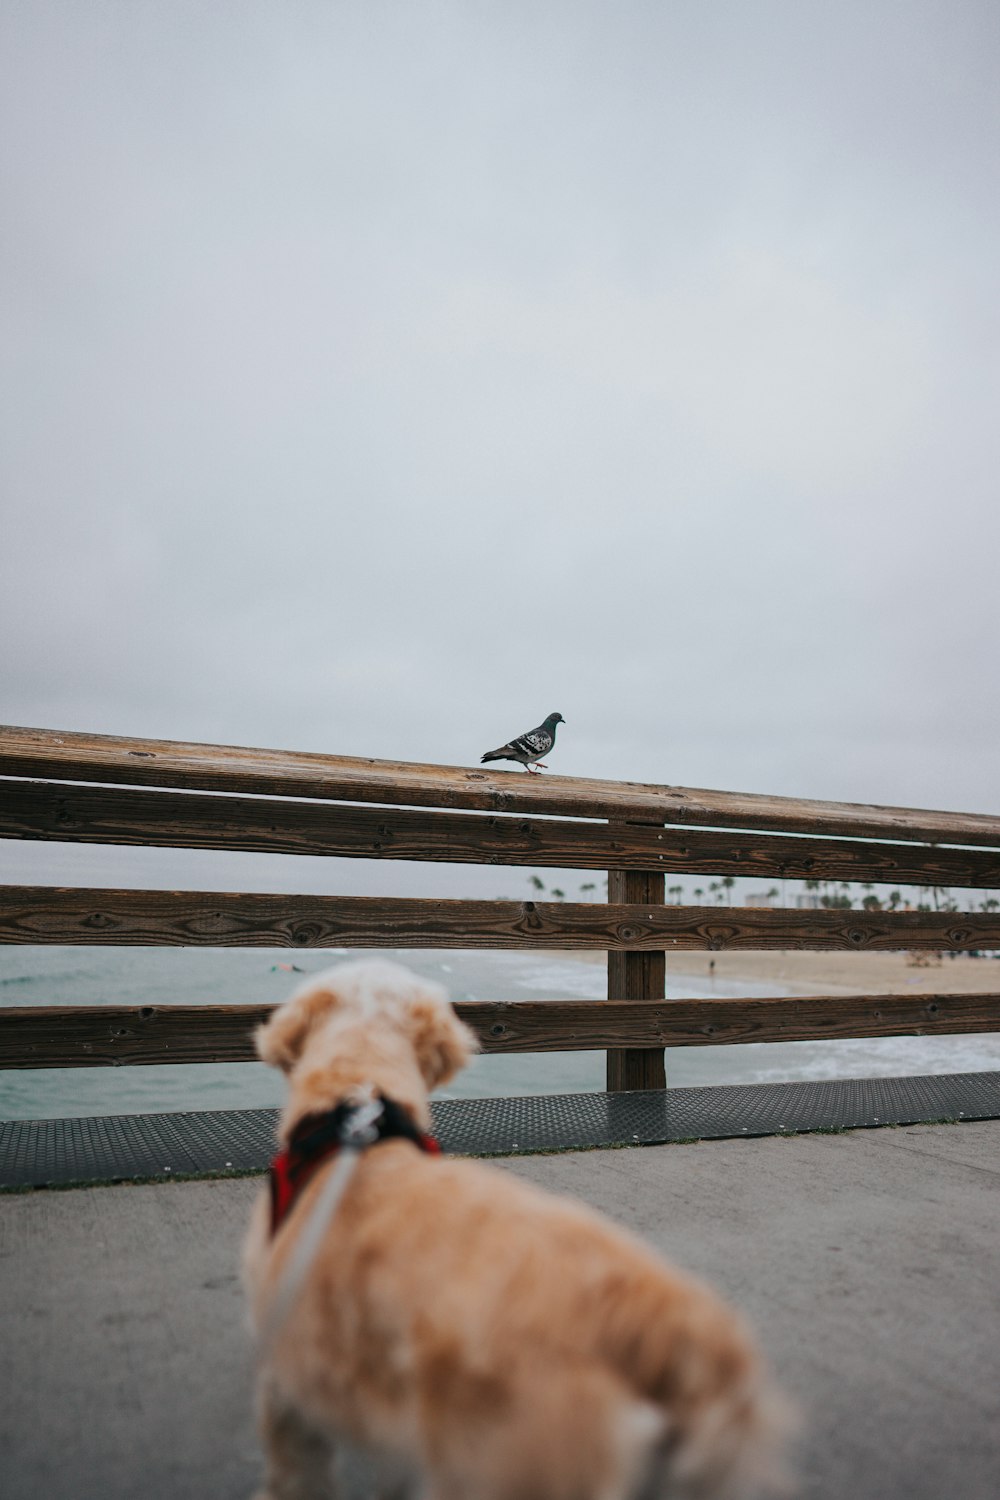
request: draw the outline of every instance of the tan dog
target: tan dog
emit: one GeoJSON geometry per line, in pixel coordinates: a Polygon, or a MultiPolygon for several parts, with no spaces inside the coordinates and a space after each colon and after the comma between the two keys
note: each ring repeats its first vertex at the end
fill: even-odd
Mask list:
{"type": "MultiPolygon", "coordinates": [[[[342,1440],[385,1461],[385,1470],[420,1500],[627,1500],[748,1493],[769,1482],[778,1412],[743,1324],[708,1288],[668,1267],[648,1249],[582,1206],[543,1193],[483,1164],[428,1155],[404,1138],[374,1144],[361,1158],[261,1369],[260,1420],[268,1467],[265,1500],[311,1500],[333,1494],[331,1455],[342,1440]]],[[[393,963],[346,963],[310,981],[256,1034],[259,1056],[287,1073],[291,1092],[279,1129],[285,1145],[300,1121],[373,1089],[402,1106],[422,1130],[429,1127],[428,1093],[464,1065],[476,1044],[438,988],[393,963]]],[[[257,1326],[265,1320],[292,1246],[308,1224],[334,1160],[319,1167],[272,1238],[267,1197],[258,1202],[246,1248],[246,1277],[257,1326]]]]}

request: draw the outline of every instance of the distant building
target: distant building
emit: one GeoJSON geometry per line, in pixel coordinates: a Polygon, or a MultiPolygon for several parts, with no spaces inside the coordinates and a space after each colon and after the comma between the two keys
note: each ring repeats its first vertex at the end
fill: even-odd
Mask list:
{"type": "Polygon", "coordinates": [[[797,895],[795,899],[795,904],[798,909],[821,909],[824,903],[822,898],[818,893],[812,892],[797,895]]]}
{"type": "Polygon", "coordinates": [[[775,908],[778,904],[778,898],[768,893],[748,893],[744,899],[744,906],[756,908],[775,908]]]}

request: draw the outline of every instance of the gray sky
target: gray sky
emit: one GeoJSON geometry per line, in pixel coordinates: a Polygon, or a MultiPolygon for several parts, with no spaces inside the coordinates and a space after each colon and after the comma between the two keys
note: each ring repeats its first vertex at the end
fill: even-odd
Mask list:
{"type": "Polygon", "coordinates": [[[3,381],[2,719],[21,724],[465,763],[555,708],[565,715],[553,771],[739,789],[997,812],[998,293],[1000,9],[990,0],[772,0],[543,4],[0,0],[3,381]]]}

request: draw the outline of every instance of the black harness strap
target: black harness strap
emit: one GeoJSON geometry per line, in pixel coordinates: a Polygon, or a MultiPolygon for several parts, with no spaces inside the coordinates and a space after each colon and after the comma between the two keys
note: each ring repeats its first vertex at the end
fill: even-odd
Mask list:
{"type": "MultiPolygon", "coordinates": [[[[343,1144],[357,1105],[349,1101],[341,1101],[329,1111],[305,1117],[293,1131],[288,1148],[274,1158],[270,1166],[271,1234],[275,1234],[309,1180],[322,1163],[337,1153],[343,1144]]],[[[407,1139],[429,1154],[441,1154],[441,1147],[434,1137],[419,1130],[406,1109],[394,1100],[378,1095],[383,1110],[372,1126],[374,1134],[373,1144],[392,1139],[407,1139]]]]}

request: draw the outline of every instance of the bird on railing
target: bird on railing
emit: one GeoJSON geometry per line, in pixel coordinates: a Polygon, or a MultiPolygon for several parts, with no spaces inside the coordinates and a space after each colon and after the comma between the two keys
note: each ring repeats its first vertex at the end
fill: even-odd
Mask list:
{"type": "Polygon", "coordinates": [[[560,713],[551,713],[539,726],[513,739],[506,744],[481,756],[481,763],[497,760],[512,760],[522,764],[529,773],[538,774],[532,769],[535,765],[544,766],[540,758],[554,747],[557,724],[565,722],[560,713]]]}

